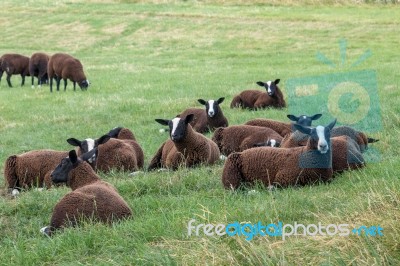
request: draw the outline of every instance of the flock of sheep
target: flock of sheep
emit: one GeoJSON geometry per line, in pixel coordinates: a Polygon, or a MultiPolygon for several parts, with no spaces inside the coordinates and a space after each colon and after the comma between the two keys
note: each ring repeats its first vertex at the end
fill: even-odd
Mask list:
{"type": "Polygon", "coordinates": [[[59,91],[60,82],[62,78],[64,82],[64,92],[66,89],[68,79],[73,82],[74,89],[75,91],[77,82],[82,90],[87,89],[89,85],[89,81],[87,80],[83,70],[83,67],[80,61],[70,55],[62,53],[57,53],[51,56],[44,53],[39,52],[33,54],[30,58],[26,56],[18,54],[5,54],[0,57],[0,83],[4,72],[7,74],[6,79],[9,87],[13,87],[10,80],[12,75],[21,75],[22,81],[20,86],[24,85],[26,76],[32,76],[32,89],[34,86],[34,77],[38,78],[38,83],[39,88],[43,83],[50,83],[50,92],[52,92],[53,84],[53,79],[55,79],[57,87],[57,91],[59,91]]]}
{"type": "MultiPolygon", "coordinates": [[[[362,154],[375,139],[369,138],[364,133],[347,126],[335,127],[336,119],[326,126],[312,127],[312,122],[320,118],[322,114],[308,115],[287,115],[292,123],[268,119],[253,119],[241,125],[229,126],[221,108],[224,98],[213,100],[197,100],[206,108],[189,108],[171,119],[156,119],[156,122],[168,127],[170,137],[162,144],[149,162],[148,171],[167,169],[175,170],[181,167],[193,167],[203,165],[211,165],[221,160],[225,160],[221,178],[224,188],[233,190],[259,182],[269,188],[311,184],[330,180],[339,172],[365,167],[365,162],[362,154]],[[210,131],[214,133],[211,139],[202,134],[210,131]]],[[[107,223],[132,216],[132,212],[128,205],[112,185],[101,180],[96,171],[108,172],[112,169],[128,171],[134,173],[144,169],[144,153],[133,132],[127,128],[117,127],[98,138],[81,140],[71,138],[66,141],[77,149],[69,151],[36,150],[8,157],[5,163],[4,174],[9,191],[14,195],[18,195],[20,190],[35,187],[50,187],[56,184],[65,184],[73,190],[63,197],[54,209],[50,224],[40,230],[47,235],[51,235],[55,230],[77,224],[82,217],[92,218],[107,223]]],[[[281,108],[287,106],[278,85],[280,79],[273,81],[256,83],[267,91],[255,90],[246,90],[233,97],[230,107],[252,109],[271,108],[281,108]]],[[[48,61],[47,73],[50,80],[55,77],[58,85],[61,78],[65,80],[70,77],[82,87],[88,85],[81,66],[64,54],[54,54],[48,61]]],[[[1,67],[10,66],[2,56],[1,67]]],[[[39,83],[43,76],[39,70],[39,83]]]]}

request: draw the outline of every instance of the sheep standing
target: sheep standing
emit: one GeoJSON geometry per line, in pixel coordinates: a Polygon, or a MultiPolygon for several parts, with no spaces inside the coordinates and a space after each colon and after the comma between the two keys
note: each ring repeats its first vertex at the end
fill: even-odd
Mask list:
{"type": "Polygon", "coordinates": [[[94,170],[98,170],[104,172],[108,172],[113,169],[128,171],[137,171],[143,167],[144,163],[144,154],[142,149],[136,141],[132,140],[124,140],[112,138],[108,135],[105,135],[95,140],[89,138],[82,141],[75,138],[68,139],[67,142],[72,145],[77,147],[78,156],[79,155],[86,153],[92,150],[93,148],[98,147],[98,154],[93,156],[89,161],[94,170]]]}
{"type": "Polygon", "coordinates": [[[379,140],[367,137],[367,136],[364,132],[358,131],[348,126],[340,126],[335,128],[332,132],[332,136],[334,137],[339,136],[347,136],[354,140],[359,145],[361,152],[365,152],[368,148],[368,143],[373,143],[379,141],[379,140]]]}
{"type": "Polygon", "coordinates": [[[65,183],[73,190],[65,196],[55,205],[49,226],[42,228],[40,232],[50,236],[58,229],[78,225],[82,219],[93,219],[100,222],[110,224],[114,221],[122,220],[132,216],[132,211],[126,202],[112,185],[106,182],[102,181],[86,161],[97,151],[95,147],[91,152],[84,154],[78,158],[75,150],[70,151],[68,157],[63,159],[51,174],[52,180],[55,184],[61,183],[65,183]]]}
{"type": "Polygon", "coordinates": [[[206,110],[198,108],[189,108],[184,111],[176,117],[185,117],[190,114],[193,114],[194,116],[193,120],[190,123],[194,130],[200,133],[204,133],[209,131],[213,131],[219,127],[228,127],[228,122],[221,109],[220,104],[224,101],[223,97],[216,100],[212,100],[206,101],[202,99],[198,99],[198,102],[205,106],[206,110]]]}
{"type": "Polygon", "coordinates": [[[330,145],[330,132],[337,120],[335,120],[325,127],[319,125],[315,128],[305,127],[295,124],[294,127],[301,132],[310,136],[307,146],[287,149],[283,148],[262,147],[250,149],[229,155],[225,163],[222,176],[222,180],[223,186],[227,189],[237,189],[241,184],[248,183],[253,183],[258,180],[267,186],[278,185],[282,187],[310,184],[320,181],[329,181],[332,177],[332,151],[330,145]]]}
{"type": "Polygon", "coordinates": [[[34,87],[34,77],[38,77],[38,85],[40,88],[43,83],[47,83],[48,78],[47,71],[49,57],[47,54],[43,53],[33,53],[31,57],[29,63],[29,72],[31,77],[32,87],[33,89],[34,87]]]}
{"type": "Polygon", "coordinates": [[[157,122],[163,125],[168,125],[170,130],[170,139],[164,142],[153,157],[149,165],[148,170],[152,170],[158,168],[167,168],[176,169],[180,166],[192,167],[203,163],[206,164],[213,164],[219,159],[220,153],[217,145],[212,141],[201,134],[193,130],[192,126],[189,124],[195,115],[191,114],[181,118],[177,117],[171,120],[160,119],[156,119],[157,122]]]}
{"type": "Polygon", "coordinates": [[[0,82],[4,71],[7,75],[6,79],[9,87],[12,87],[11,80],[10,80],[12,75],[15,75],[20,74],[22,79],[21,86],[23,86],[25,82],[25,76],[29,76],[29,57],[24,56],[19,54],[4,54],[0,59],[0,82]]]}
{"type": "Polygon", "coordinates": [[[4,176],[8,187],[15,195],[19,189],[27,189],[34,186],[51,188],[50,172],[58,165],[62,158],[67,157],[69,152],[49,150],[34,150],[18,155],[12,155],[5,161],[4,170],[4,176]]]}
{"type": "Polygon", "coordinates": [[[253,110],[255,110],[269,107],[282,108],[286,107],[286,103],[284,99],[283,95],[281,91],[277,85],[280,81],[280,79],[276,79],[275,81],[269,81],[265,82],[259,81],[257,83],[259,86],[264,87],[267,91],[267,93],[257,90],[247,90],[243,91],[238,95],[235,96],[232,101],[230,107],[233,108],[241,107],[242,108],[247,108],[253,110]]]}
{"type": "Polygon", "coordinates": [[[87,80],[83,70],[83,66],[79,60],[67,54],[61,53],[56,53],[50,57],[48,64],[48,70],[47,68],[48,76],[50,83],[50,92],[52,92],[52,88],[53,78],[57,79],[56,80],[57,86],[57,91],[59,91],[60,82],[62,78],[64,81],[64,91],[66,90],[67,82],[67,78],[73,82],[74,92],[76,89],[76,82],[82,90],[86,90],[89,85],[89,81],[87,80]]]}
{"type": "Polygon", "coordinates": [[[275,142],[279,142],[283,139],[279,134],[270,128],[253,126],[243,125],[237,125],[224,128],[218,128],[214,133],[212,139],[218,146],[222,154],[226,156],[234,152],[239,152],[251,148],[255,146],[261,142],[267,142],[270,140],[274,140],[275,142]]]}

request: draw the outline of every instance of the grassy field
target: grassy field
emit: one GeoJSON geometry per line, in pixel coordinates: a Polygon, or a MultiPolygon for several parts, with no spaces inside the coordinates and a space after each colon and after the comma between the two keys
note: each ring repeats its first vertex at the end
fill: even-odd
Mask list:
{"type": "MultiPolygon", "coordinates": [[[[20,88],[20,76],[12,76],[13,89],[8,88],[4,75],[0,88],[0,182],[2,186],[0,198],[0,265],[75,265],[80,264],[113,265],[194,264],[241,265],[400,265],[400,184],[399,180],[400,154],[397,146],[400,129],[400,54],[400,10],[397,5],[367,4],[354,5],[345,1],[303,1],[306,5],[286,1],[283,6],[276,1],[263,2],[241,1],[93,1],[3,0],[0,4],[0,24],[2,31],[0,54],[12,52],[29,55],[37,51],[70,53],[81,60],[91,85],[87,92],[73,91],[71,83],[65,91],[49,93],[49,86],[31,89],[29,77],[25,86],[20,88]],[[254,193],[224,191],[220,180],[223,164],[173,172],[145,173],[132,177],[128,173],[116,172],[100,175],[115,186],[134,211],[133,219],[114,224],[111,228],[100,224],[87,224],[80,228],[68,229],[50,239],[38,233],[41,227],[48,225],[53,207],[70,190],[65,188],[25,192],[12,199],[4,188],[3,163],[8,156],[30,150],[47,148],[61,150],[72,149],[65,140],[71,137],[81,139],[100,136],[117,125],[131,128],[145,151],[145,165],[168,135],[159,133],[160,126],[154,118],[171,118],[187,107],[198,107],[197,98],[210,99],[227,98],[221,106],[231,125],[243,123],[249,119],[263,117],[284,120],[291,109],[258,111],[234,110],[228,108],[234,94],[244,89],[256,88],[255,81],[281,78],[281,87],[287,96],[286,81],[295,78],[365,70],[376,71],[378,93],[370,98],[380,100],[382,128],[371,135],[381,140],[375,146],[381,154],[379,162],[371,163],[363,170],[344,173],[328,184],[268,191],[257,186],[254,193]],[[256,237],[248,242],[244,236],[227,237],[187,236],[187,226],[190,219],[196,219],[196,223],[226,224],[234,222],[264,223],[345,224],[352,226],[382,226],[384,236],[293,236],[283,241],[280,237],[256,237]],[[318,52],[327,56],[337,67],[333,69],[316,58],[318,52]],[[340,40],[347,40],[346,61],[341,65],[340,40]],[[369,49],[373,55],[356,66],[351,65],[369,49]]],[[[324,113],[323,125],[329,120],[324,113]]]]}

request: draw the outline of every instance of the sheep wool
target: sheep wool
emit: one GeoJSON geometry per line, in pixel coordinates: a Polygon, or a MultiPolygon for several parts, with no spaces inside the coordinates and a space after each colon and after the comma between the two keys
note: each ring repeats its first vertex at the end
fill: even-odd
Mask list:
{"type": "Polygon", "coordinates": [[[29,76],[29,57],[23,55],[17,54],[4,54],[0,59],[0,83],[4,71],[7,75],[6,79],[9,87],[12,87],[11,80],[10,80],[12,75],[15,75],[20,74],[22,79],[21,86],[23,86],[25,82],[25,76],[29,76]]]}

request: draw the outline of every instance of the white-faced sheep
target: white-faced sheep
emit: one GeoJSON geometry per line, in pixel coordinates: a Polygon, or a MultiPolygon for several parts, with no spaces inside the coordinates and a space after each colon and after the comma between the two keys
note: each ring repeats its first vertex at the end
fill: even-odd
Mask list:
{"type": "Polygon", "coordinates": [[[282,141],[282,137],[276,132],[270,128],[253,126],[245,125],[237,125],[224,128],[218,128],[214,133],[212,139],[218,146],[222,154],[226,156],[234,152],[238,152],[255,147],[257,143],[266,142],[272,139],[278,142],[282,141]]]}
{"type": "Polygon", "coordinates": [[[35,186],[40,187],[44,186],[48,188],[51,187],[50,173],[59,163],[61,159],[67,157],[69,152],[49,150],[34,150],[18,155],[12,155],[5,161],[4,170],[4,176],[9,190],[12,190],[13,195],[17,194],[19,189],[27,189],[35,186]]]}
{"type": "Polygon", "coordinates": [[[205,106],[206,108],[205,110],[200,108],[189,108],[184,111],[176,117],[185,117],[189,114],[193,114],[194,116],[193,120],[190,123],[194,130],[200,133],[204,133],[209,131],[213,131],[219,127],[228,127],[228,121],[221,110],[220,105],[224,100],[223,96],[217,100],[212,100],[206,101],[202,99],[198,99],[198,102],[205,106]]]}
{"type": "Polygon", "coordinates": [[[76,89],[76,82],[82,90],[86,90],[89,85],[89,81],[87,80],[83,70],[83,67],[80,61],[70,55],[62,53],[56,53],[50,57],[48,64],[48,68],[47,70],[50,83],[50,92],[52,92],[53,77],[55,78],[57,83],[57,91],[59,91],[60,82],[62,78],[64,81],[64,92],[66,89],[68,79],[73,82],[74,92],[76,89]]]}
{"type": "Polygon", "coordinates": [[[12,75],[15,75],[20,74],[22,79],[21,86],[23,86],[25,82],[25,76],[29,76],[29,57],[18,54],[4,54],[0,59],[0,83],[4,71],[7,75],[6,79],[9,87],[12,87],[11,80],[10,80],[12,75]]]}
{"type": "Polygon", "coordinates": [[[271,107],[282,108],[286,107],[286,103],[284,99],[283,95],[281,91],[277,85],[281,79],[277,79],[274,81],[269,81],[265,82],[259,81],[257,83],[259,86],[264,87],[267,91],[266,93],[259,90],[247,90],[243,91],[238,95],[235,96],[232,101],[230,107],[235,108],[239,107],[254,110],[271,107]]]}
{"type": "Polygon", "coordinates": [[[305,147],[289,148],[290,149],[281,148],[263,147],[250,149],[229,155],[225,163],[222,176],[222,180],[223,186],[227,189],[237,189],[241,184],[252,183],[256,181],[260,181],[267,186],[279,186],[284,187],[296,185],[303,185],[315,183],[319,181],[329,181],[332,177],[332,153],[330,145],[330,131],[335,126],[336,119],[327,126],[318,126],[315,128],[305,127],[295,124],[294,128],[305,134],[310,135],[310,139],[305,147]]]}
{"type": "Polygon", "coordinates": [[[108,135],[103,135],[103,136],[95,140],[89,138],[82,141],[75,138],[68,139],[67,142],[72,145],[77,147],[78,156],[79,155],[86,153],[96,147],[98,147],[98,153],[88,160],[94,170],[98,170],[104,172],[108,172],[112,169],[114,169],[134,172],[144,167],[144,154],[142,149],[136,141],[132,140],[118,139],[112,138],[108,135]]]}
{"type": "Polygon", "coordinates": [[[132,211],[126,202],[112,185],[101,180],[100,178],[86,161],[97,151],[94,148],[91,152],[84,154],[78,158],[75,150],[70,151],[68,157],[63,159],[51,174],[52,180],[55,184],[61,183],[65,183],[73,190],[67,194],[58,202],[54,208],[49,226],[42,228],[40,231],[50,237],[56,230],[71,226],[79,225],[79,222],[85,219],[92,219],[99,222],[110,224],[114,221],[126,219],[132,216],[132,211]]]}
{"type": "Polygon", "coordinates": [[[368,143],[373,143],[379,141],[379,140],[367,137],[367,136],[364,132],[358,131],[348,126],[340,126],[333,129],[332,134],[333,137],[340,136],[347,136],[354,140],[359,145],[361,152],[365,152],[368,148],[368,143]]]}
{"type": "Polygon", "coordinates": [[[35,53],[30,57],[29,66],[29,71],[31,78],[32,84],[32,88],[34,88],[34,77],[38,77],[38,85],[40,88],[43,83],[47,83],[48,79],[47,70],[49,58],[49,55],[48,55],[44,53],[35,53]]]}
{"type": "Polygon", "coordinates": [[[220,158],[220,152],[217,145],[211,140],[199,133],[193,130],[190,124],[189,124],[193,118],[194,114],[190,114],[187,116],[181,118],[177,117],[171,120],[160,119],[156,119],[157,122],[163,125],[168,125],[170,130],[170,139],[163,143],[152,159],[147,170],[152,170],[158,168],[167,168],[176,169],[181,166],[192,167],[201,164],[213,164],[220,158]]]}

